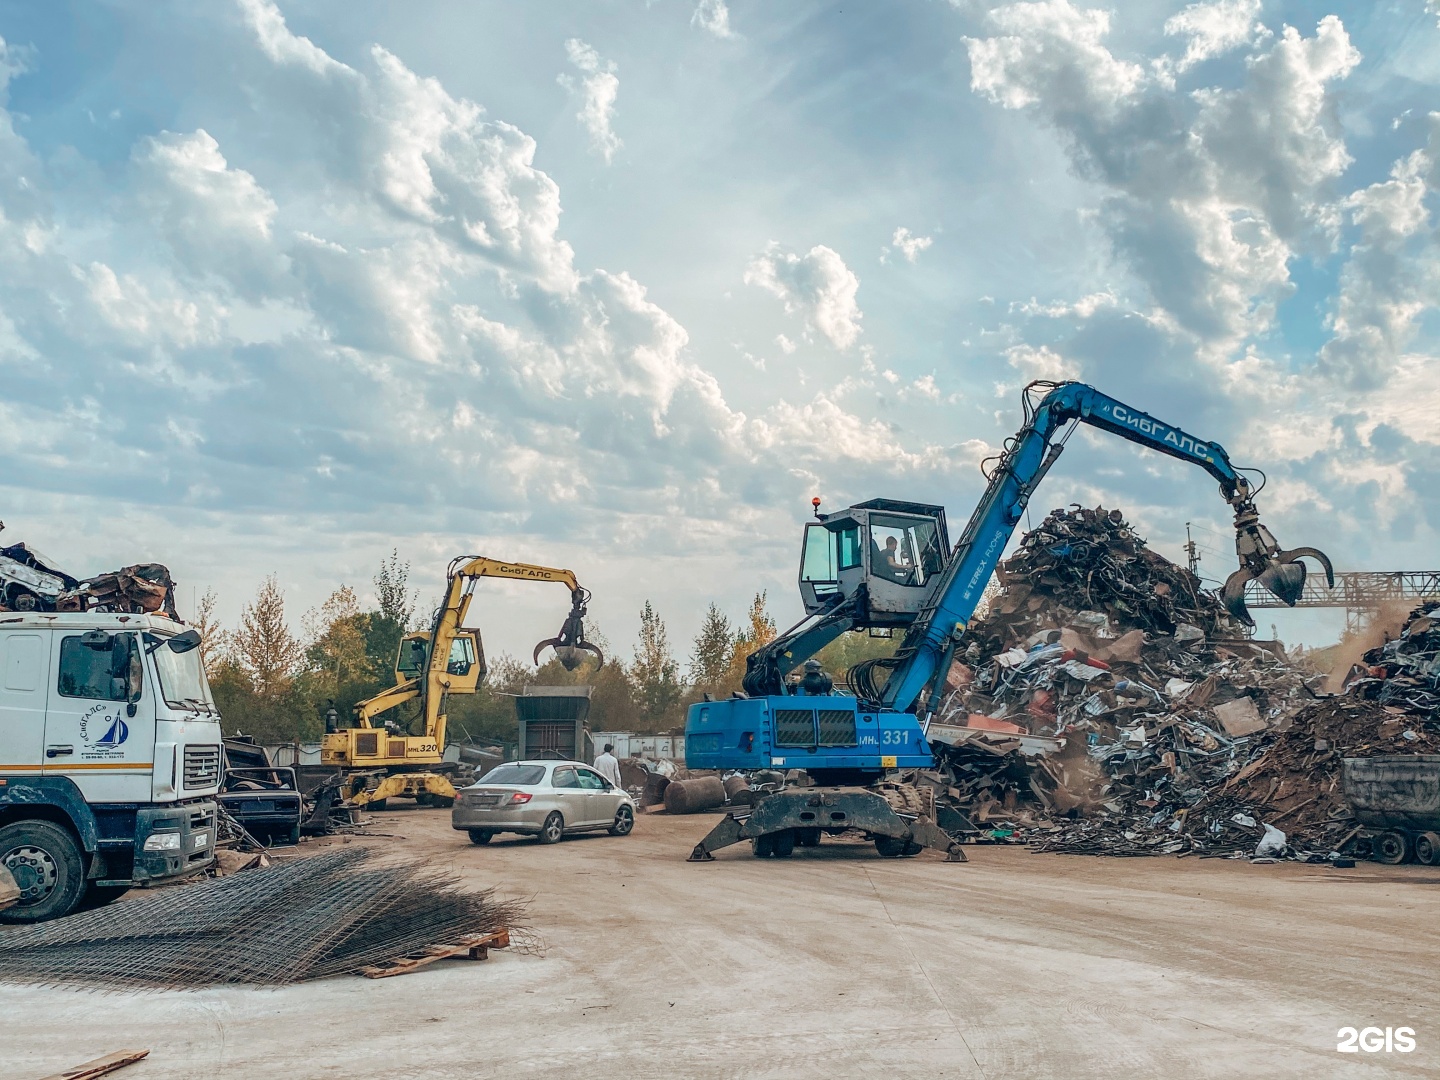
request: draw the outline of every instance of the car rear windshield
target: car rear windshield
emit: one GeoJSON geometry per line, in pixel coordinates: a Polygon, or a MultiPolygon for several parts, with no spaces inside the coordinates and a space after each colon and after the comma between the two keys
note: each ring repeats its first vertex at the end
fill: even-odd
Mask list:
{"type": "Polygon", "coordinates": [[[535,786],[544,778],[545,770],[544,765],[522,765],[510,763],[497,766],[481,778],[480,783],[517,786],[535,786]]]}

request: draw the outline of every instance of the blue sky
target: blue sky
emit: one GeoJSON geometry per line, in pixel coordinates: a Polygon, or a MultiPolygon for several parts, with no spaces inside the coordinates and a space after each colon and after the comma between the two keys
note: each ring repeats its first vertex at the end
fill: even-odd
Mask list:
{"type": "MultiPolygon", "coordinates": [[[[880,5],[677,0],[533,3],[244,0],[32,4],[0,1],[0,442],[5,540],[27,539],[78,574],[146,558],[168,562],[186,590],[215,588],[229,620],[267,572],[277,573],[298,616],[343,582],[363,587],[392,546],[411,561],[428,602],[451,555],[469,551],[571,566],[594,591],[600,624],[626,646],[643,599],[652,598],[682,648],[712,598],[737,615],[749,594],[766,587],[782,620],[794,616],[798,530],[815,493],[833,507],[880,494],[943,503],[962,521],[982,488],[977,466],[1019,424],[1019,388],[1031,378],[1080,377],[1267,470],[1262,510],[1283,543],[1323,545],[1342,569],[1432,568],[1440,519],[1437,395],[1440,12],[1433,0],[1321,5],[1240,0],[1110,5],[919,0],[880,5]]],[[[1075,439],[1036,502],[1118,505],[1173,558],[1191,520],[1224,542],[1226,511],[1206,476],[1102,435],[1075,439]]],[[[479,620],[493,648],[522,653],[560,614],[564,599],[498,585],[479,620]]],[[[1290,617],[1281,632],[1319,639],[1336,620],[1290,617]]],[[[1204,569],[1224,578],[1231,560],[1217,552],[1204,569]]]]}

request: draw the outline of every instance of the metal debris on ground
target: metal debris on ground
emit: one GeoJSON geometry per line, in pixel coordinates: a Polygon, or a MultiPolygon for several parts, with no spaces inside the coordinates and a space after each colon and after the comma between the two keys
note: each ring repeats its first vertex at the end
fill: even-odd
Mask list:
{"type": "Polygon", "coordinates": [[[414,861],[371,865],[363,848],[346,848],[132,900],[49,923],[0,931],[0,982],[115,988],[178,989],[229,983],[281,985],[346,973],[472,935],[516,928],[526,906],[522,901],[500,901],[492,891],[461,890],[455,875],[414,861]]]}

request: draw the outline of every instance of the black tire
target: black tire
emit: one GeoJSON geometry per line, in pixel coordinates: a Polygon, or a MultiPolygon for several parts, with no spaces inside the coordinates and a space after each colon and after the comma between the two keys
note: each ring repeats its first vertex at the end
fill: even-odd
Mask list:
{"type": "Polygon", "coordinates": [[[552,812],[546,819],[537,838],[541,844],[553,844],[559,842],[564,836],[564,818],[559,812],[552,812]]]}
{"type": "Polygon", "coordinates": [[[752,838],[752,850],[755,857],[760,858],[770,857],[773,853],[774,834],[765,834],[752,838]]]}
{"type": "Polygon", "coordinates": [[[129,885],[107,886],[90,883],[86,890],[77,911],[84,911],[105,906],[118,899],[130,890],[129,885]]]}
{"type": "Polygon", "coordinates": [[[433,795],[430,805],[436,808],[446,809],[454,806],[455,800],[453,797],[437,795],[433,795]]]}
{"type": "Polygon", "coordinates": [[[384,811],[387,807],[387,799],[374,800],[364,804],[364,809],[371,811],[384,811]]]}
{"type": "Polygon", "coordinates": [[[796,844],[795,830],[785,830],[772,835],[772,853],[774,858],[788,858],[793,854],[796,844]]]}
{"type": "Polygon", "coordinates": [[[627,805],[622,805],[617,812],[615,820],[608,830],[611,836],[626,836],[633,830],[634,824],[633,810],[627,805]]]}
{"type": "Polygon", "coordinates": [[[489,843],[494,836],[494,832],[490,830],[476,829],[468,830],[468,835],[472,844],[483,846],[489,843]]]}
{"type": "Polygon", "coordinates": [[[22,891],[22,899],[14,906],[0,912],[0,923],[32,923],[65,916],[75,911],[83,900],[87,885],[82,851],[77,841],[67,829],[47,821],[22,821],[0,829],[0,863],[8,867],[22,891]]]}
{"type": "Polygon", "coordinates": [[[300,841],[301,831],[301,827],[298,822],[289,829],[288,837],[290,845],[298,845],[300,841]]]}
{"type": "Polygon", "coordinates": [[[1433,832],[1423,832],[1416,836],[1413,845],[1415,860],[1424,865],[1435,865],[1440,864],[1440,834],[1433,832]]]}
{"type": "Polygon", "coordinates": [[[879,855],[888,858],[900,857],[906,853],[907,844],[906,839],[882,835],[875,837],[874,844],[879,855]]]}
{"type": "Polygon", "coordinates": [[[813,828],[802,828],[795,830],[797,844],[801,847],[818,847],[821,841],[822,831],[818,826],[813,828]]]}
{"type": "Polygon", "coordinates": [[[1397,831],[1389,831],[1379,834],[1372,842],[1375,861],[1391,865],[1405,862],[1411,851],[1409,839],[1405,834],[1397,831]]]}

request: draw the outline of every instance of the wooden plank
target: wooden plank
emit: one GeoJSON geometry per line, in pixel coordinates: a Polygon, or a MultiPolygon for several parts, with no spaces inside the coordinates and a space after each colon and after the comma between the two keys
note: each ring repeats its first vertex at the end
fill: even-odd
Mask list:
{"type": "Polygon", "coordinates": [[[148,1056],[150,1049],[128,1049],[118,1051],[90,1061],[62,1072],[49,1075],[41,1080],[92,1080],[139,1061],[148,1056]]]}
{"type": "Polygon", "coordinates": [[[508,929],[503,929],[495,932],[481,935],[468,935],[457,942],[427,946],[422,950],[359,969],[358,973],[372,979],[389,977],[411,972],[443,958],[460,957],[475,960],[487,960],[489,948],[506,948],[510,945],[508,929]]]}

